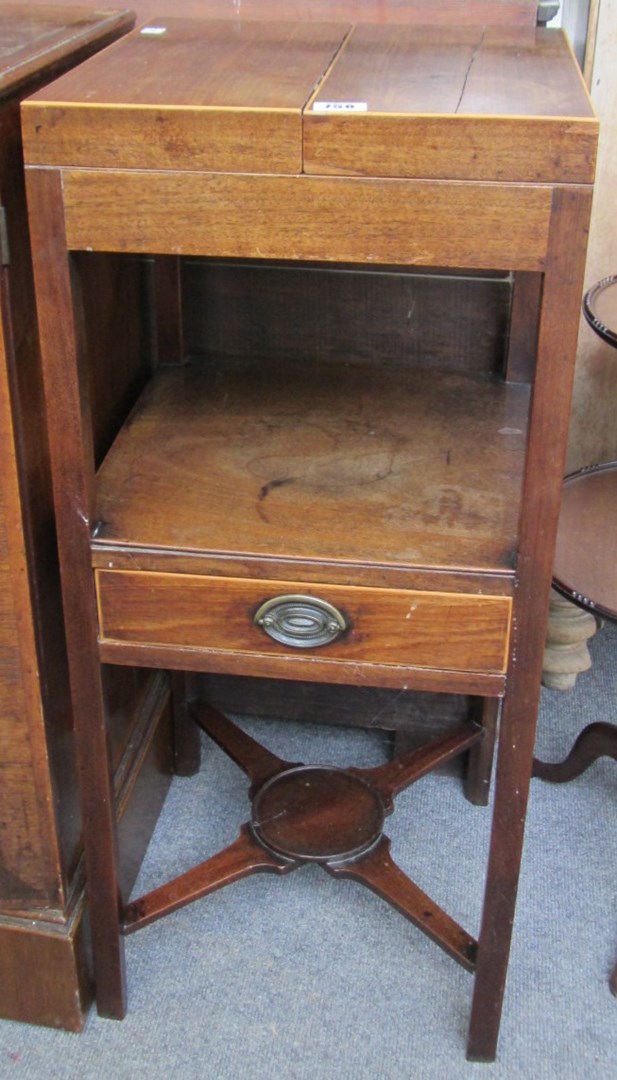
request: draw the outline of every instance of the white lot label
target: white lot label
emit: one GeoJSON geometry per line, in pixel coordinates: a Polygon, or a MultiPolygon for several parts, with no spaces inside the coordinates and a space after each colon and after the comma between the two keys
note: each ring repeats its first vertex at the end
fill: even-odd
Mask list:
{"type": "Polygon", "coordinates": [[[317,101],[313,104],[312,111],[316,113],[347,113],[368,112],[367,102],[333,102],[317,101]]]}

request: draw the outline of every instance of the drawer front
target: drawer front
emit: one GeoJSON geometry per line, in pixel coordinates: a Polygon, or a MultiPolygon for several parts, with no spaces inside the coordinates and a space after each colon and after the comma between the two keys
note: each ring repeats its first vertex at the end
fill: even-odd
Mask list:
{"type": "Polygon", "coordinates": [[[505,672],[512,600],[508,597],[320,585],[292,582],[210,577],[133,571],[98,570],[96,576],[101,641],[257,655],[318,657],[332,661],[431,668],[467,672],[501,673],[505,672]]]}

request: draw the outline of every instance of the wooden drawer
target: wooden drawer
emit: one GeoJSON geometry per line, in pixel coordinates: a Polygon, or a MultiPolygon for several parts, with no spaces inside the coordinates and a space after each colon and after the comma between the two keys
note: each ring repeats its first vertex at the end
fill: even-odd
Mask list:
{"type": "MultiPolygon", "coordinates": [[[[299,583],[130,571],[98,570],[96,576],[101,641],[160,647],[273,656],[318,657],[332,661],[429,668],[468,672],[498,673],[505,672],[511,608],[510,597],[367,588],[299,583]],[[317,645],[304,644],[303,634],[318,630],[310,611],[315,600],[334,606],[345,624],[335,640],[317,645]],[[288,644],[272,638],[254,619],[265,602],[285,596],[295,597],[286,617],[278,620],[299,644],[288,644]]],[[[326,606],[325,623],[337,621],[326,606]]],[[[281,613],[276,611],[266,613],[266,622],[281,613]]]]}

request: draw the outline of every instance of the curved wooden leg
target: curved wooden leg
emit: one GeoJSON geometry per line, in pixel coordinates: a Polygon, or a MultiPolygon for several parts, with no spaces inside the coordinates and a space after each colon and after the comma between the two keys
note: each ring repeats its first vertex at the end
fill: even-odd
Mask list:
{"type": "Polygon", "coordinates": [[[598,722],[589,725],[580,733],[567,757],[560,763],[547,763],[534,758],[533,776],[554,783],[564,783],[578,777],[600,757],[607,756],[617,761],[617,726],[604,722],[598,722]]]}

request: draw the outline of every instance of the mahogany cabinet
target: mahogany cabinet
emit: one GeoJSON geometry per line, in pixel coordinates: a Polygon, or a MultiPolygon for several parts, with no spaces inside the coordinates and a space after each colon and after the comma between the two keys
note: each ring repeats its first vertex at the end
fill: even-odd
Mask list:
{"type": "Polygon", "coordinates": [[[479,698],[485,727],[502,701],[491,846],[480,932],[465,959],[475,978],[468,1049],[471,1058],[490,1060],[495,1054],[524,831],[598,128],[580,75],[562,32],[499,26],[446,27],[162,18],[151,21],[23,105],[23,128],[73,706],[79,750],[98,1004],[102,1014],[121,1017],[125,1010],[122,929],[128,910],[120,899],[101,665],[174,671],[176,715],[183,715],[183,672],[204,696],[217,675],[233,682],[239,704],[264,679],[362,693],[365,687],[479,698]],[[127,273],[137,257],[150,262],[151,336],[140,330],[140,297],[101,288],[102,280],[127,273]],[[115,384],[113,366],[132,371],[102,440],[96,430],[97,394],[115,384]],[[501,348],[487,350],[483,332],[487,297],[506,308],[501,348]],[[449,306],[456,294],[478,308],[465,339],[450,336],[449,306]],[[357,331],[377,292],[391,308],[378,333],[357,331]],[[416,312],[424,295],[433,314],[429,325],[416,312]],[[183,319],[181,298],[194,307],[183,319]]]}
{"type": "MultiPolygon", "coordinates": [[[[79,1030],[91,993],[83,941],[84,883],[80,812],[55,534],[50,468],[25,201],[19,109],[22,98],[127,32],[134,22],[130,11],[97,11],[81,6],[47,6],[1,3],[0,8],[0,389],[0,1016],[79,1030]]],[[[148,839],[169,781],[171,758],[168,686],[163,675],[118,668],[105,670],[105,706],[113,754],[117,806],[122,813],[120,873],[128,890],[148,839]]],[[[98,425],[102,434],[115,407],[112,396],[99,400],[98,425]]],[[[127,272],[120,287],[135,290],[135,271],[127,272]]]]}

